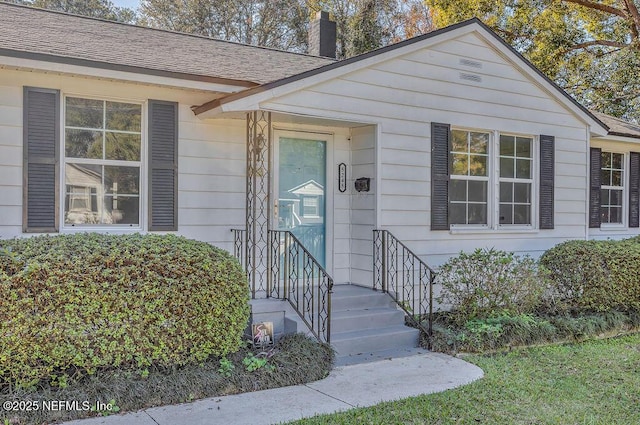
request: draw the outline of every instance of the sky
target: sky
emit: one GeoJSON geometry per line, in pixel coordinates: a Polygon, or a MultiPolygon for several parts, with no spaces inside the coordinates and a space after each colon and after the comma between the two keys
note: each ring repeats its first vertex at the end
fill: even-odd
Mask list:
{"type": "Polygon", "coordinates": [[[130,8],[135,9],[139,7],[139,0],[111,0],[114,5],[120,7],[126,7],[130,8]]]}

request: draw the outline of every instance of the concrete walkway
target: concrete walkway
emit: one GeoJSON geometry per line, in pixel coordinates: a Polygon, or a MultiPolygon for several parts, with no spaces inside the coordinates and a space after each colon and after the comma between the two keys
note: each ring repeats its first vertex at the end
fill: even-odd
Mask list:
{"type": "Polygon", "coordinates": [[[382,402],[442,391],[466,384],[481,378],[483,374],[481,369],[460,359],[438,353],[427,352],[422,354],[336,368],[323,380],[308,384],[221,397],[216,397],[178,405],[152,408],[134,413],[68,422],[77,425],[137,425],[220,424],[241,425],[276,424],[322,414],[348,410],[357,407],[371,406],[382,402]]]}

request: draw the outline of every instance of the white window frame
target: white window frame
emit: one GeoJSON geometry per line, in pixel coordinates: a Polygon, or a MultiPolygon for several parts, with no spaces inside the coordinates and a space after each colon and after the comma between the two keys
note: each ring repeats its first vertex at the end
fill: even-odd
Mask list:
{"type": "MultiPolygon", "coordinates": [[[[606,148],[601,148],[601,155],[606,153],[622,155],[622,170],[621,182],[622,186],[615,186],[605,185],[601,183],[600,190],[617,190],[621,191],[622,200],[621,211],[621,215],[622,221],[613,223],[601,221],[600,228],[603,229],[626,229],[628,224],[628,183],[629,157],[628,152],[606,148]]],[[[602,202],[600,204],[600,210],[603,206],[602,202]]],[[[601,164],[600,173],[603,168],[601,164]]]]}
{"type": "MultiPolygon", "coordinates": [[[[493,156],[493,139],[495,136],[492,131],[482,129],[478,129],[459,127],[452,127],[450,131],[463,131],[469,133],[482,133],[488,135],[487,152],[487,176],[454,175],[451,169],[449,173],[450,183],[452,180],[471,181],[487,181],[487,213],[486,211],[487,220],[486,224],[450,224],[450,230],[462,229],[467,230],[484,230],[492,228],[492,218],[494,206],[492,200],[494,197],[494,190],[491,183],[492,180],[491,175],[493,156]]],[[[449,152],[450,157],[454,153],[462,154],[465,153],[469,156],[469,152],[462,152],[454,151],[450,149],[449,152]]],[[[450,207],[452,202],[449,198],[448,202],[450,207]]],[[[462,203],[455,200],[453,203],[462,203]]],[[[466,202],[467,206],[470,203],[466,202]]]]}
{"type": "Polygon", "coordinates": [[[63,92],[60,97],[60,119],[59,123],[61,143],[59,145],[60,165],[59,174],[60,184],[58,189],[59,203],[59,228],[61,233],[87,232],[132,233],[144,231],[147,227],[148,204],[147,199],[148,190],[147,154],[148,120],[147,116],[148,104],[147,99],[129,98],[121,98],[117,97],[89,95],[75,92],[63,92]],[[110,102],[117,102],[135,104],[141,107],[141,134],[140,161],[132,161],[78,158],[66,158],[66,139],[65,135],[66,123],[66,101],[67,97],[110,102]],[[73,225],[65,223],[66,178],[65,174],[68,163],[110,166],[136,166],[140,169],[139,186],[139,215],[138,224],[89,224],[73,225]]]}
{"type": "MultiPolygon", "coordinates": [[[[539,180],[536,176],[539,176],[538,145],[538,138],[531,135],[497,131],[494,138],[496,144],[495,167],[496,211],[494,219],[495,227],[500,230],[531,230],[537,228],[537,213],[539,206],[537,195],[539,180]],[[531,222],[528,224],[500,224],[500,182],[523,183],[529,183],[531,186],[531,195],[530,216],[531,222]],[[515,167],[514,170],[514,178],[500,177],[500,136],[527,138],[531,140],[531,179],[524,179],[515,177],[515,167]]],[[[516,160],[519,157],[515,156],[516,160]]]]}
{"type": "MultiPolygon", "coordinates": [[[[455,179],[470,180],[488,180],[487,224],[483,225],[473,224],[450,224],[450,233],[484,233],[491,231],[502,233],[519,232],[538,232],[538,216],[539,202],[538,198],[539,182],[539,136],[531,134],[508,132],[458,126],[452,126],[451,131],[458,130],[468,132],[489,133],[489,142],[487,151],[488,159],[487,163],[488,171],[488,177],[464,176],[456,176],[450,172],[450,181],[455,179]],[[514,181],[519,182],[523,179],[500,178],[500,154],[499,145],[500,135],[528,138],[532,140],[531,155],[532,166],[531,171],[531,179],[526,181],[531,183],[531,224],[499,224],[500,191],[500,181],[514,181]]],[[[453,151],[449,150],[450,156],[453,151]]]]}

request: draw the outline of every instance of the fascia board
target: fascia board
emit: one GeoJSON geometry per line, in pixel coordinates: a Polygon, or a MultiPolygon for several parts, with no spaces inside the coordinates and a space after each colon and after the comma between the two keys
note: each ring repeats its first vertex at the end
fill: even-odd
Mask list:
{"type": "Polygon", "coordinates": [[[5,67],[20,70],[19,69],[40,71],[74,75],[79,75],[98,78],[157,85],[178,88],[199,90],[223,93],[230,93],[237,92],[240,87],[231,85],[210,82],[176,78],[138,73],[82,66],[37,60],[11,57],[9,56],[0,56],[0,67],[5,67]]]}
{"type": "Polygon", "coordinates": [[[606,136],[592,137],[592,141],[599,142],[597,143],[618,142],[637,144],[640,144],[640,138],[629,137],[613,135],[604,135],[606,136]]]}

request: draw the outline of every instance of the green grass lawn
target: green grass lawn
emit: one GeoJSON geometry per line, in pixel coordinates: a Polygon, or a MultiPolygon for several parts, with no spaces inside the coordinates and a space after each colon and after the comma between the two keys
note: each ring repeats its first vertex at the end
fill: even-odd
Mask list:
{"type": "Polygon", "coordinates": [[[640,424],[640,334],[630,336],[568,345],[540,347],[487,356],[475,355],[464,358],[485,370],[485,378],[467,386],[441,393],[407,399],[396,402],[383,403],[373,407],[357,409],[339,414],[321,416],[311,419],[294,422],[298,424],[476,424],[640,424]]]}

